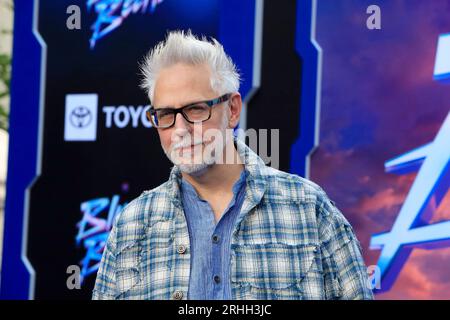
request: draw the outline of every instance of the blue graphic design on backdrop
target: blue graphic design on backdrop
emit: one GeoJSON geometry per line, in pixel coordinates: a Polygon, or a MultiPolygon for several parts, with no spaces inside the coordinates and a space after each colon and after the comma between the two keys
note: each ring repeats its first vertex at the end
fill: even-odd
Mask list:
{"type": "Polygon", "coordinates": [[[299,136],[293,145],[291,149],[290,172],[304,177],[309,178],[309,158],[314,149],[318,144],[318,138],[319,124],[318,120],[320,109],[321,71],[321,59],[322,55],[320,46],[315,39],[315,32],[317,1],[314,0],[310,1],[298,1],[297,8],[296,47],[297,52],[303,61],[302,86],[301,90],[302,94],[300,103],[299,136]]]}
{"type": "Polygon", "coordinates": [[[77,245],[83,245],[86,254],[80,263],[81,267],[80,281],[83,283],[84,279],[90,275],[95,274],[98,270],[106,242],[116,216],[126,205],[126,203],[120,204],[120,195],[113,195],[111,199],[105,197],[92,199],[81,203],[80,208],[83,216],[77,225],[78,231],[76,238],[77,245]]]}
{"type": "Polygon", "coordinates": [[[110,33],[122,25],[125,20],[131,14],[142,13],[140,14],[150,13],[154,13],[157,5],[163,2],[163,0],[110,0],[87,0],[87,6],[88,10],[94,9],[95,13],[97,14],[97,18],[95,22],[91,27],[93,33],[89,43],[92,50],[95,46],[96,42],[110,33]]]}
{"type": "MultiPolygon", "coordinates": [[[[450,245],[450,221],[428,224],[434,212],[450,188],[450,114],[449,112],[434,141],[386,162],[385,167],[387,172],[402,174],[418,171],[417,176],[410,190],[395,222],[390,232],[379,234],[371,237],[370,249],[382,249],[378,262],[381,272],[381,289],[376,291],[381,292],[389,290],[393,285],[410,254],[413,248],[419,248],[432,249],[450,245]]],[[[434,78],[441,81],[450,78],[450,65],[448,61],[448,56],[443,53],[450,53],[450,38],[447,34],[439,37],[434,73],[434,78]]]]}

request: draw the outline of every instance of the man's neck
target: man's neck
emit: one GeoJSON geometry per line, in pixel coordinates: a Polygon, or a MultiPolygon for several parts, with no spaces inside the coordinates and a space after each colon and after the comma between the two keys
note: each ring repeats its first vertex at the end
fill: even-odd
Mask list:
{"type": "Polygon", "coordinates": [[[198,176],[191,175],[182,172],[182,177],[193,186],[202,198],[205,199],[219,195],[222,193],[230,193],[234,184],[239,178],[244,166],[238,153],[234,145],[233,141],[230,141],[231,145],[227,146],[229,151],[231,149],[233,162],[230,164],[225,162],[225,160],[220,164],[215,164],[207,168],[205,172],[198,176]]]}

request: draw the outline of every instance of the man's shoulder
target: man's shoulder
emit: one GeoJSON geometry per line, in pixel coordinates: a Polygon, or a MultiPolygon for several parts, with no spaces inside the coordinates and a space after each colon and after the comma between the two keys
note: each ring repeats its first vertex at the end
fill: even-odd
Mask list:
{"type": "Polygon", "coordinates": [[[304,204],[307,203],[319,203],[327,199],[326,193],[319,185],[312,181],[301,176],[283,171],[267,166],[261,170],[261,175],[266,181],[269,200],[275,200],[295,202],[304,204]]]}
{"type": "Polygon", "coordinates": [[[170,204],[168,180],[160,185],[152,189],[143,191],[140,195],[128,203],[122,210],[117,218],[117,224],[119,226],[132,223],[145,224],[148,222],[149,216],[156,209],[163,210],[170,204]]]}
{"type": "Polygon", "coordinates": [[[309,208],[300,212],[309,213],[315,216],[318,228],[324,227],[328,229],[332,226],[337,227],[341,225],[349,225],[348,221],[337,207],[335,202],[331,200],[323,188],[316,183],[303,177],[269,167],[266,167],[262,172],[262,176],[264,176],[267,182],[266,197],[266,201],[271,202],[294,202],[301,206],[309,208]]]}
{"type": "Polygon", "coordinates": [[[292,219],[292,221],[309,222],[301,226],[305,229],[295,226],[300,232],[311,234],[317,234],[317,238],[322,242],[326,242],[332,239],[341,239],[334,244],[337,245],[342,241],[352,239],[353,230],[347,219],[337,207],[334,201],[330,199],[322,187],[310,180],[297,175],[278,170],[273,168],[268,167],[262,170],[261,175],[266,182],[266,190],[264,202],[270,207],[270,203],[280,203],[280,206],[273,206],[280,209],[270,211],[283,215],[283,220],[287,220],[292,219]],[[295,210],[292,210],[292,203],[295,203],[295,210]],[[286,210],[283,205],[287,205],[286,210]]]}

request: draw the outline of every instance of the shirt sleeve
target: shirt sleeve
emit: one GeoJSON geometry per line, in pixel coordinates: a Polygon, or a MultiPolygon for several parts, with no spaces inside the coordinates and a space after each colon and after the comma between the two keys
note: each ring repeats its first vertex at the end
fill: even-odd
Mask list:
{"type": "Polygon", "coordinates": [[[366,267],[363,259],[361,246],[350,224],[331,200],[324,194],[320,201],[318,201],[319,227],[319,235],[321,239],[321,249],[324,278],[325,294],[327,299],[350,300],[373,300],[373,294],[371,290],[366,267]]]}
{"type": "Polygon", "coordinates": [[[116,296],[116,290],[115,267],[115,251],[117,236],[116,232],[117,226],[114,226],[109,234],[108,238],[102,257],[96,280],[95,285],[92,296],[92,300],[114,300],[116,296]]]}

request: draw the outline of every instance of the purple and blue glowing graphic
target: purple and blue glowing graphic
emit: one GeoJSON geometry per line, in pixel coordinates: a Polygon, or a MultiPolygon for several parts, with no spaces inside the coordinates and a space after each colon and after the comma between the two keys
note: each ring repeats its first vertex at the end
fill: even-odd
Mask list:
{"type": "Polygon", "coordinates": [[[96,42],[110,33],[120,26],[131,13],[135,14],[139,12],[142,14],[149,13],[147,12],[153,13],[158,5],[162,3],[165,0],[87,0],[87,7],[89,12],[93,7],[97,17],[95,22],[91,27],[93,33],[90,40],[90,48],[94,49],[96,42]]]}
{"type": "MultiPolygon", "coordinates": [[[[380,291],[385,291],[391,288],[413,248],[431,249],[450,245],[450,221],[428,224],[436,209],[442,201],[449,189],[450,183],[450,114],[449,112],[434,141],[386,162],[385,167],[386,172],[402,174],[418,171],[416,178],[393,226],[391,232],[375,235],[371,238],[370,249],[381,249],[381,253],[377,264],[381,270],[382,285],[380,291]]],[[[446,34],[439,37],[434,70],[434,79],[447,81],[450,76],[450,66],[448,56],[450,52],[450,35],[446,34]]]]}
{"type": "Polygon", "coordinates": [[[84,258],[80,261],[81,269],[80,279],[82,284],[85,278],[94,273],[96,273],[99,267],[105,245],[115,217],[123,208],[127,203],[120,204],[120,195],[115,195],[110,199],[106,197],[92,199],[81,203],[80,208],[83,218],[77,223],[78,233],[76,237],[76,242],[78,246],[82,245],[86,251],[84,258]]]}
{"type": "Polygon", "coordinates": [[[437,49],[435,66],[434,71],[434,79],[439,81],[448,82],[450,81],[450,58],[449,60],[450,52],[450,32],[439,37],[437,49]]]}
{"type": "Polygon", "coordinates": [[[382,249],[378,264],[381,270],[382,280],[381,291],[385,291],[390,289],[411,252],[414,247],[429,249],[450,245],[450,221],[431,224],[427,224],[448,190],[450,185],[450,113],[449,113],[434,141],[391,160],[386,162],[385,167],[387,172],[402,174],[420,169],[410,191],[390,232],[375,235],[371,238],[370,249],[382,249]]]}

